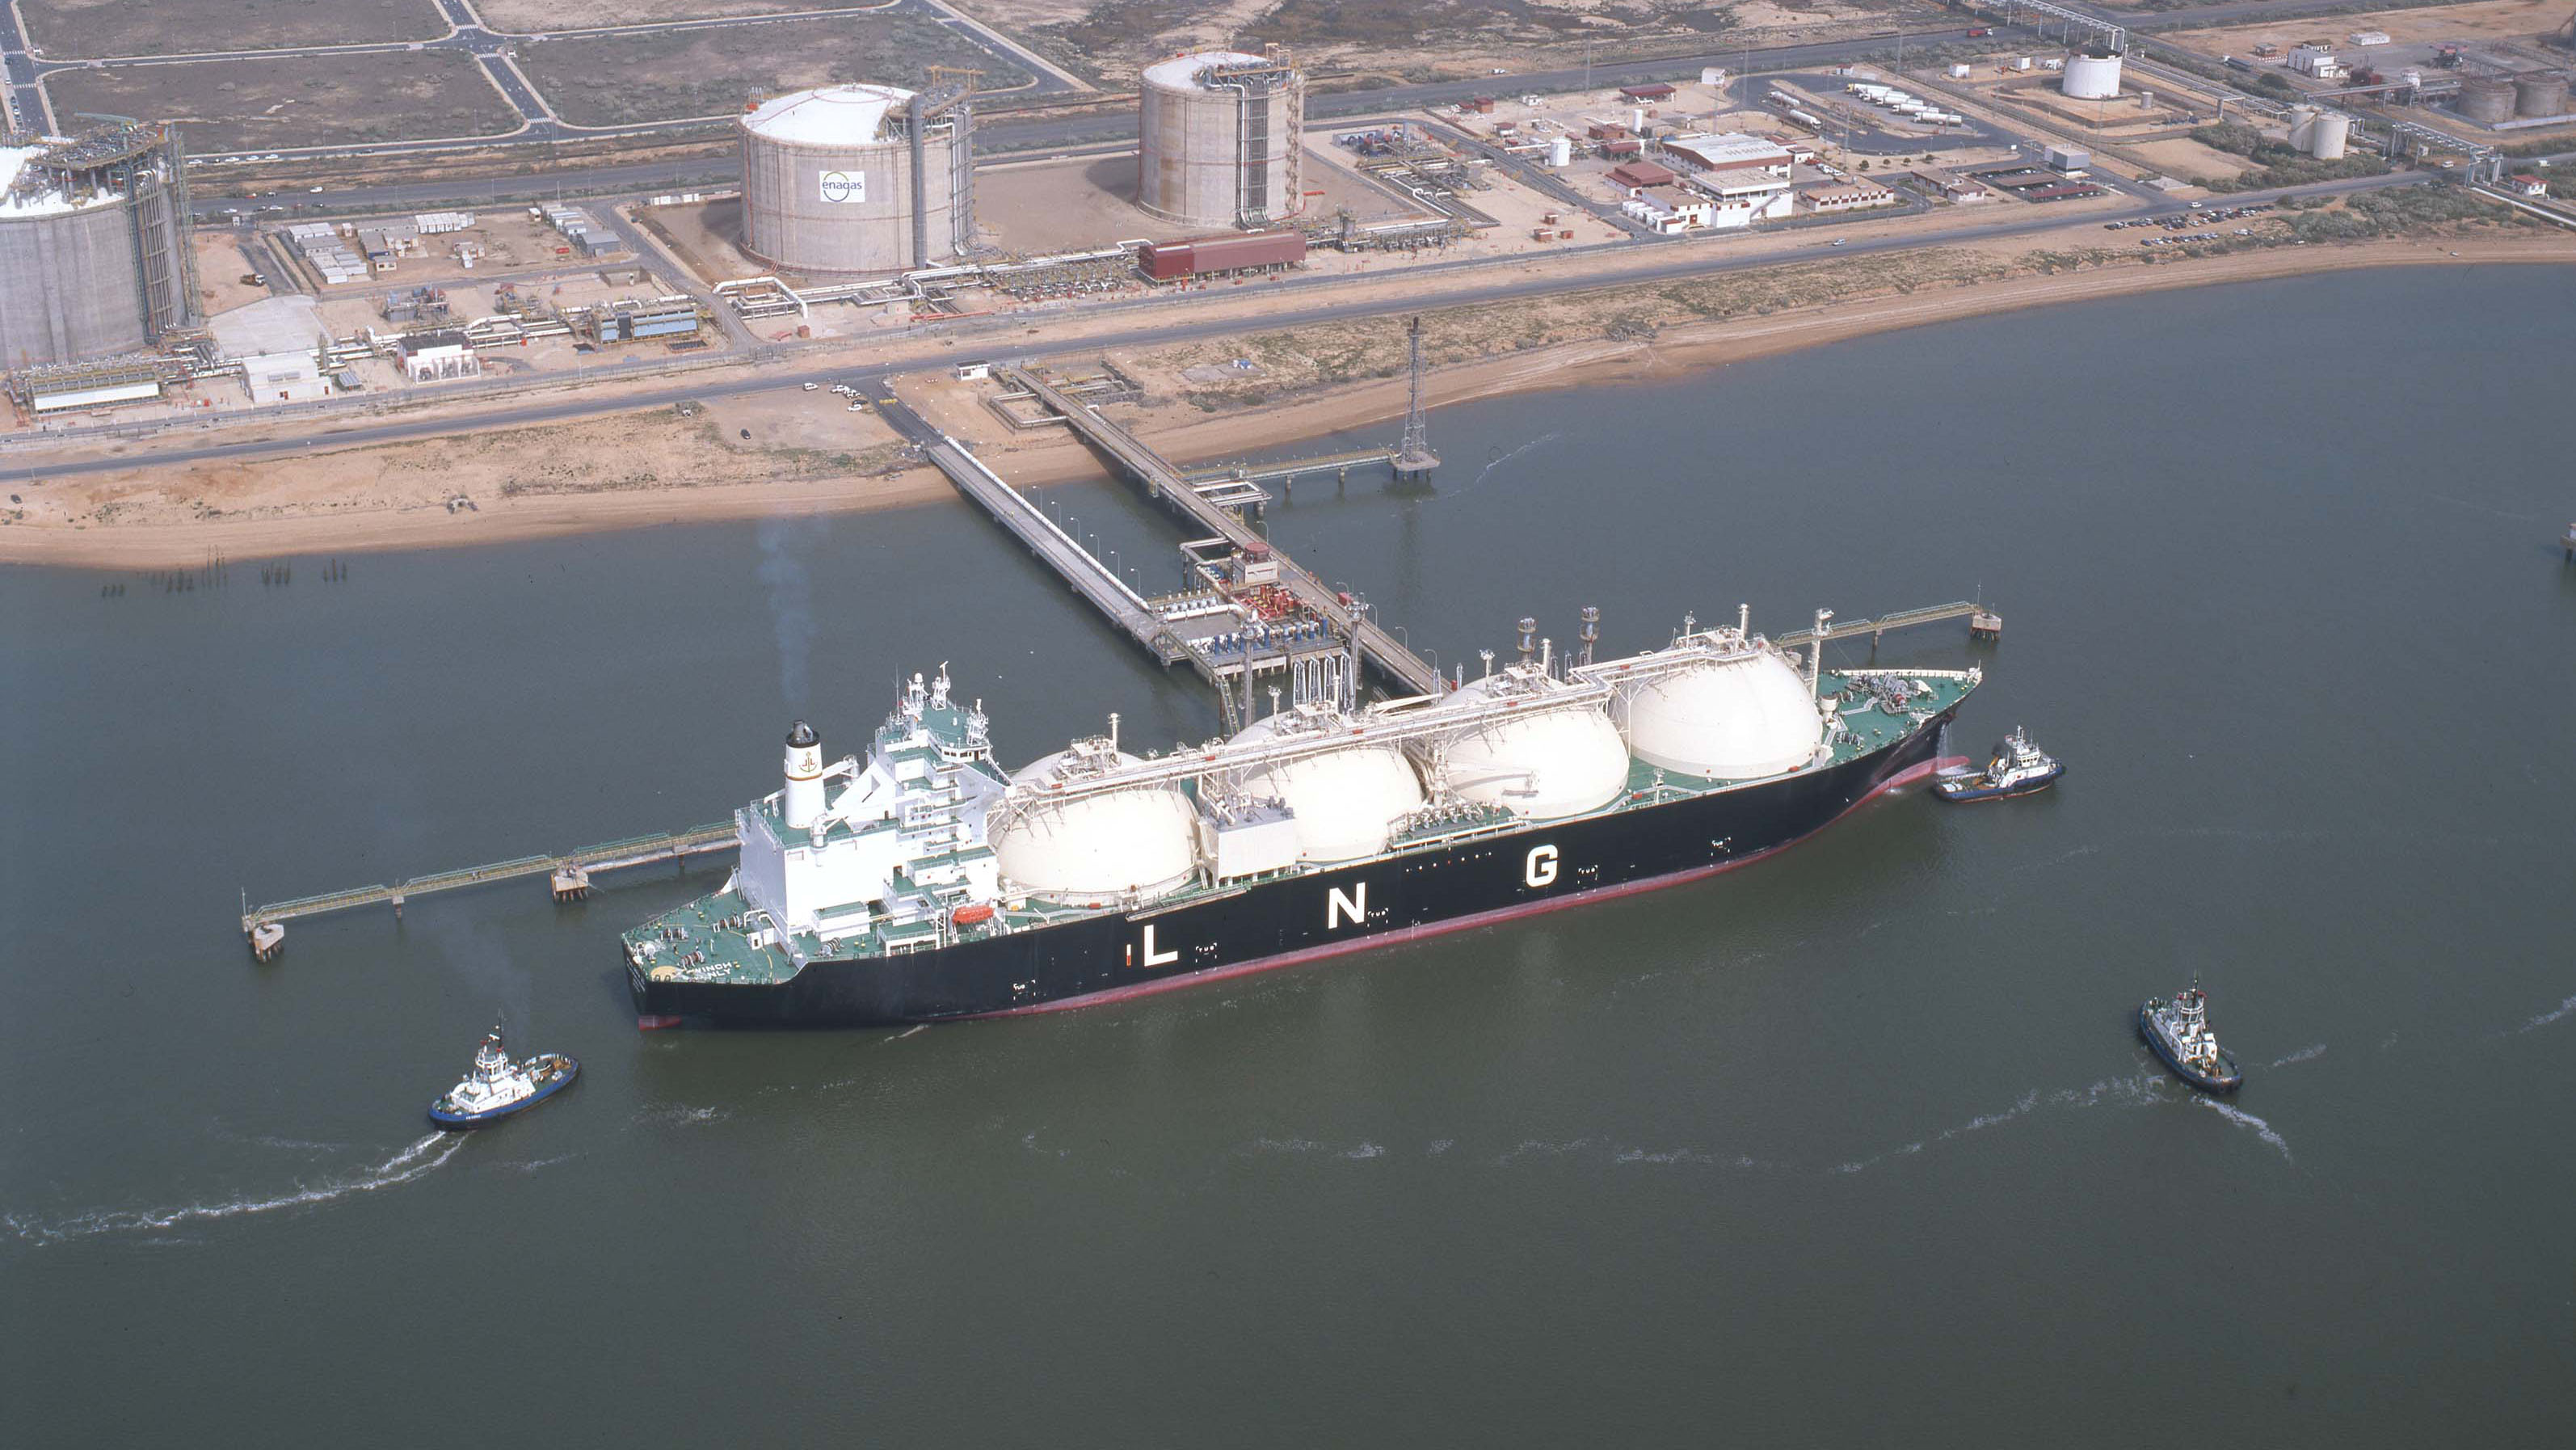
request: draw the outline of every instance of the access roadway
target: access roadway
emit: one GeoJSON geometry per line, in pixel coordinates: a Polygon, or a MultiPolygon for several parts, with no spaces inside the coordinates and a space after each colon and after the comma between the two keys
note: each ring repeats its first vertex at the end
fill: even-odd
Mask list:
{"type": "MultiPolygon", "coordinates": [[[[1409,287],[1369,287],[1368,295],[1251,317],[1188,317],[1194,294],[1165,294],[1102,306],[1092,314],[1141,313],[1135,325],[1054,345],[1024,344],[1018,334],[1030,319],[1013,313],[984,324],[952,324],[939,335],[961,343],[990,336],[1013,356],[1074,358],[1122,348],[1164,346],[1258,330],[1270,331],[1584,291],[1710,276],[1816,259],[1828,246],[1820,237],[1815,247],[1788,254],[1728,254],[1717,244],[1671,244],[1669,259],[1606,274],[1568,270],[1553,276],[1511,278],[1425,297],[1419,284],[1430,275],[1526,265],[1520,257],[1423,263],[1403,275],[1409,287]]],[[[862,372],[895,372],[936,365],[933,341],[913,360],[896,367],[819,362],[787,368],[748,366],[737,377],[711,373],[665,387],[611,393],[593,392],[512,407],[493,401],[470,415],[360,423],[322,421],[296,434],[0,468],[0,481],[36,481],[151,466],[275,456],[317,446],[343,448],[397,442],[496,427],[520,427],[843,380],[862,372]]],[[[1867,255],[2063,230],[2071,219],[2046,207],[2028,206],[2029,215],[1931,235],[1895,235],[1853,241],[1832,251],[1835,256],[1867,255]]],[[[2230,196],[2230,205],[2276,201],[2287,196],[2324,197],[2430,182],[2422,174],[2398,173],[2230,196]]],[[[1286,278],[1273,285],[1272,295],[1358,284],[1352,278],[1327,275],[1286,278]]],[[[2183,208],[2166,203],[2088,214],[2087,224],[2180,212],[2183,208]]],[[[1597,252],[1636,244],[1600,243],[1597,252]]]]}

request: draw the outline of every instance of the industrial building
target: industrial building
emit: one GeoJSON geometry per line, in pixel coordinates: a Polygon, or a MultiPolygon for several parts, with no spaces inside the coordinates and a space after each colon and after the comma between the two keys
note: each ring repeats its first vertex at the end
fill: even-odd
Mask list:
{"type": "Polygon", "coordinates": [[[796,273],[855,274],[896,272],[937,265],[972,252],[974,245],[971,89],[948,83],[920,93],[879,85],[843,84],[779,96],[749,110],[739,123],[743,179],[744,252],[770,265],[796,273]]]}
{"type": "Polygon", "coordinates": [[[0,366],[21,367],[135,351],[201,322],[190,242],[184,156],[175,131],[167,127],[126,123],[30,145],[0,144],[0,366]]]}
{"type": "Polygon", "coordinates": [[[1624,212],[1658,234],[1671,234],[1711,226],[1716,204],[1707,198],[1665,189],[1646,190],[1623,203],[1624,212]]]}
{"type": "Polygon", "coordinates": [[[1209,51],[1179,56],[1144,68],[1141,83],[1139,205],[1152,215],[1192,225],[1260,227],[1298,215],[1303,207],[1304,80],[1283,54],[1259,56],[1233,51],[1209,51]]]}
{"type": "Polygon", "coordinates": [[[1790,177],[1794,154],[1776,142],[1740,133],[1676,135],[1661,142],[1662,153],[1680,169],[1702,174],[1715,173],[1757,172],[1785,181],[1790,177]]]}
{"type": "Polygon", "coordinates": [[[1900,199],[1891,189],[1870,181],[1846,179],[1838,182],[1812,184],[1799,190],[1797,202],[1812,213],[1833,213],[1874,208],[1896,204],[1900,199]]]}

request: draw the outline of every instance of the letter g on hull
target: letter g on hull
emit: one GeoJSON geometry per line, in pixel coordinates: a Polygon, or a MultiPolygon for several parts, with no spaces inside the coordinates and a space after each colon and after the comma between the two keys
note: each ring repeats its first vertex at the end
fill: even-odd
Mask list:
{"type": "Polygon", "coordinates": [[[1532,888],[1542,888],[1552,885],[1558,878],[1559,853],[1554,846],[1544,844],[1531,848],[1526,859],[1524,878],[1525,885],[1532,888]]]}

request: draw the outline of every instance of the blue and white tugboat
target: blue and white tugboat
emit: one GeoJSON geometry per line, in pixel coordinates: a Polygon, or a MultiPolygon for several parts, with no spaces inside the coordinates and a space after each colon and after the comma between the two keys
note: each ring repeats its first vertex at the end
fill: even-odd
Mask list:
{"type": "Polygon", "coordinates": [[[1997,747],[1984,770],[1937,777],[1932,786],[1943,801],[1961,803],[1999,799],[2033,793],[2051,787],[2064,772],[2063,764],[2036,747],[2018,725],[1997,747]]]}
{"type": "Polygon", "coordinates": [[[433,1103],[428,1114],[435,1124],[444,1129],[470,1129],[516,1114],[548,1098],[574,1081],[580,1067],[575,1059],[561,1054],[539,1054],[514,1064],[507,1055],[501,1028],[497,1025],[478,1048],[471,1071],[461,1082],[433,1103]]]}
{"type": "Polygon", "coordinates": [[[2138,1030],[2160,1059],[2179,1077],[2194,1088],[2216,1093],[2232,1092],[2242,1084],[2243,1074],[2235,1060],[2219,1045],[2206,1020],[2206,995],[2195,976],[2192,986],[2169,1000],[2150,997],[2139,1010],[2138,1030]]]}

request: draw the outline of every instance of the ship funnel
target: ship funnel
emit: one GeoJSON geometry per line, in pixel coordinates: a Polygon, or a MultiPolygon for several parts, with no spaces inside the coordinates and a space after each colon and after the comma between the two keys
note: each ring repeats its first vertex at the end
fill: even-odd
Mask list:
{"type": "Polygon", "coordinates": [[[819,737],[811,725],[802,720],[796,720],[786,738],[784,764],[785,786],[782,804],[782,822],[790,829],[808,829],[821,813],[824,805],[823,763],[819,737]]]}

